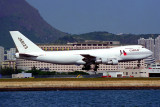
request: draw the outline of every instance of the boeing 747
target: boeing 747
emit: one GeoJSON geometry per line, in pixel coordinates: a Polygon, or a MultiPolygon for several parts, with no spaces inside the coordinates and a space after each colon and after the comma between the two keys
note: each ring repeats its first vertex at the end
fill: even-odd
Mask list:
{"type": "Polygon", "coordinates": [[[79,50],[61,51],[45,51],[43,50],[31,41],[18,31],[10,31],[10,33],[15,43],[18,53],[15,54],[16,58],[24,59],[29,60],[39,61],[51,63],[56,64],[62,64],[67,65],[71,64],[80,65],[84,65],[83,70],[89,70],[91,69],[91,65],[94,64],[94,71],[97,71],[99,63],[100,64],[109,64],[116,65],[120,62],[130,61],[139,60],[146,58],[152,55],[152,52],[149,50],[140,45],[121,46],[112,48],[104,49],[97,49],[83,50],[79,50]]]}

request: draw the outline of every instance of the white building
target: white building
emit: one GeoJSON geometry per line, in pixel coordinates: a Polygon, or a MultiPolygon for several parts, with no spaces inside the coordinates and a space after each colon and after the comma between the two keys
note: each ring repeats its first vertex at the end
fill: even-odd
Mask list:
{"type": "Polygon", "coordinates": [[[13,74],[12,73],[12,78],[31,78],[32,77],[32,73],[27,73],[21,72],[23,73],[13,74]]]}
{"type": "Polygon", "coordinates": [[[138,44],[145,46],[147,49],[151,50],[154,54],[153,55],[153,59],[154,57],[156,61],[160,61],[160,34],[155,40],[154,42],[154,39],[151,38],[147,39],[141,38],[138,40],[138,44]]]}
{"type": "Polygon", "coordinates": [[[7,60],[16,60],[15,56],[14,56],[16,52],[16,48],[9,48],[11,49],[7,51],[7,60]]]}
{"type": "Polygon", "coordinates": [[[138,44],[141,45],[142,45],[146,48],[152,51],[153,53],[153,55],[152,56],[145,59],[145,64],[149,65],[153,63],[155,63],[155,55],[156,57],[155,48],[154,39],[151,38],[147,39],[141,38],[138,40],[138,44]]]}
{"type": "Polygon", "coordinates": [[[4,60],[4,49],[1,45],[0,48],[0,66],[1,64],[4,60]]]}
{"type": "MultiPolygon", "coordinates": [[[[155,53],[154,50],[155,52],[154,48],[155,50],[154,46],[155,48],[154,43],[154,39],[151,38],[147,39],[141,38],[138,40],[138,44],[145,46],[145,48],[149,49],[150,50],[154,53],[155,53]]],[[[153,53],[153,58],[155,56],[153,53]]]]}
{"type": "Polygon", "coordinates": [[[120,70],[120,72],[123,72],[123,77],[149,77],[149,69],[126,69],[124,70],[120,70]]]}
{"type": "Polygon", "coordinates": [[[123,77],[123,72],[115,71],[111,71],[107,72],[103,72],[103,77],[123,77]]]}
{"type": "Polygon", "coordinates": [[[155,40],[155,58],[156,60],[160,60],[160,34],[155,40]]]}

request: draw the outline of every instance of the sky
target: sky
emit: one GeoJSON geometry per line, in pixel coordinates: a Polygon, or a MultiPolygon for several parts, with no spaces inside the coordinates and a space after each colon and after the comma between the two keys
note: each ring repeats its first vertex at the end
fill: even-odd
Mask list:
{"type": "Polygon", "coordinates": [[[146,34],[150,33],[154,34],[156,33],[160,33],[160,0],[26,0],[27,2],[37,9],[43,18],[52,26],[64,32],[66,32],[72,34],[79,34],[97,31],[105,31],[116,34],[123,33],[142,34],[146,34]]]}

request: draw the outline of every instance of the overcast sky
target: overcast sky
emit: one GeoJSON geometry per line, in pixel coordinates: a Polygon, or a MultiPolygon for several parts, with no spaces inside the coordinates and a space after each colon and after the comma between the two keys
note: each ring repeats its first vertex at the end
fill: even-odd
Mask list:
{"type": "Polygon", "coordinates": [[[160,33],[160,0],[25,0],[27,1],[33,6],[37,9],[38,9],[41,15],[49,24],[58,29],[64,32],[75,34],[79,34],[88,32],[99,31],[106,31],[117,34],[118,33],[132,33],[137,34],[156,33],[160,33]]]}

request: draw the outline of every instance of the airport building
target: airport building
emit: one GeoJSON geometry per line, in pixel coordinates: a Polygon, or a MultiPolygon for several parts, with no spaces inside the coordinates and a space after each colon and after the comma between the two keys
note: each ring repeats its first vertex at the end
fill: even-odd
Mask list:
{"type": "MultiPolygon", "coordinates": [[[[115,47],[119,46],[121,44],[117,41],[86,41],[82,43],[69,43],[65,45],[55,45],[39,44],[38,46],[42,49],[46,51],[64,51],[73,50],[90,49],[103,49],[115,47]]],[[[61,65],[48,63],[35,61],[31,61],[22,59],[18,59],[16,60],[17,68],[20,69],[25,70],[29,70],[33,68],[34,66],[38,69],[45,71],[50,71],[65,72],[82,71],[83,71],[82,69],[83,65],[77,66],[79,65],[61,65]]],[[[123,69],[136,69],[138,64],[138,61],[133,61],[129,62],[121,62],[117,65],[110,65],[100,64],[98,70],[99,71],[119,71],[123,69]]],[[[144,60],[141,60],[140,63],[141,69],[145,68],[147,66],[144,64],[144,60]]]]}
{"type": "Polygon", "coordinates": [[[148,67],[150,68],[142,69],[128,69],[122,70],[119,72],[123,72],[123,77],[160,77],[160,63],[154,63],[156,64],[152,64],[148,67]]]}

